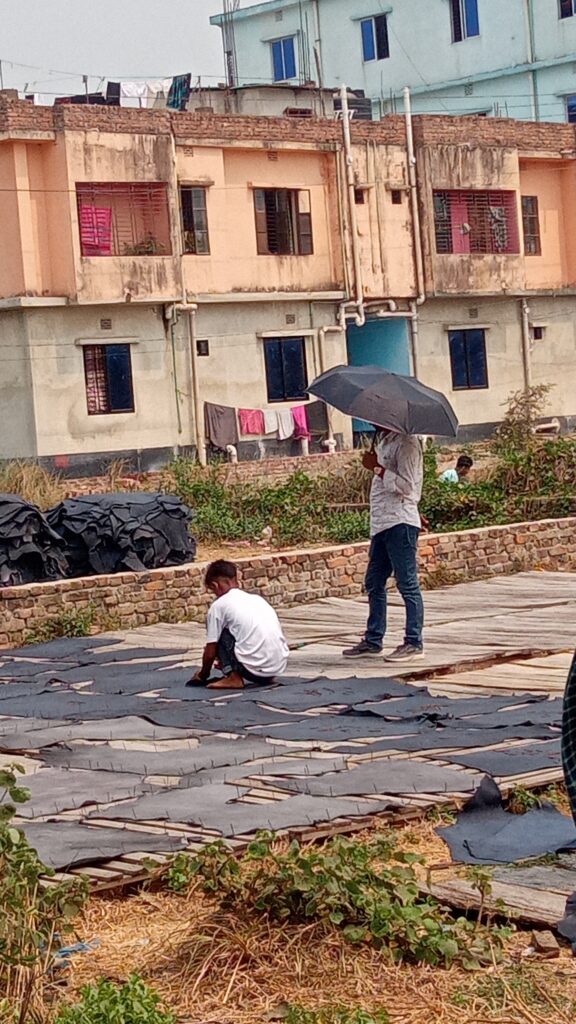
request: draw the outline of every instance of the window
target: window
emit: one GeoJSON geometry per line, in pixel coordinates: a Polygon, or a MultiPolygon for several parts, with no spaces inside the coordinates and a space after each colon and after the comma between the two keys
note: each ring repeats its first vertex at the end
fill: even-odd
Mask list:
{"type": "Polygon", "coordinates": [[[88,414],[93,415],[134,412],[134,400],[131,365],[130,344],[107,344],[105,345],[91,345],[83,347],[85,380],[88,414]]]}
{"type": "Polygon", "coordinates": [[[197,339],[196,344],[196,352],[199,357],[208,357],[210,354],[209,343],[209,339],[197,339]]]}
{"type": "Polygon", "coordinates": [[[522,210],[524,242],[524,250],[526,255],[535,256],[541,256],[541,246],[538,198],[531,196],[522,196],[522,210]]]}
{"type": "Polygon", "coordinates": [[[403,201],[403,194],[401,190],[396,189],[392,189],[391,194],[391,200],[393,205],[402,205],[403,201]]]}
{"type": "Polygon", "coordinates": [[[82,257],[125,256],[162,256],[171,254],[170,227],[166,187],[163,183],[142,184],[138,183],[82,183],[76,185],[81,251],[82,257]]]}
{"type": "Polygon", "coordinates": [[[520,254],[520,245],[516,201],[516,193],[506,191],[479,191],[434,191],[434,204],[436,251],[441,254],[520,254]]]}
{"type": "Polygon", "coordinates": [[[574,95],[568,95],[566,98],[566,109],[567,121],[570,123],[576,123],[576,94],[574,95]]]}
{"type": "Polygon", "coordinates": [[[479,36],[480,32],[478,9],[478,0],[450,0],[452,16],[452,34],[453,42],[460,42],[467,38],[479,36]]]}
{"type": "Polygon", "coordinates": [[[483,389],[488,388],[488,382],[486,348],[485,331],[481,329],[450,330],[449,335],[450,356],[452,376],[452,386],[454,390],[475,389],[483,389]]]}
{"type": "Polygon", "coordinates": [[[206,189],[202,187],[184,187],[180,187],[180,197],[183,235],[183,248],[185,254],[210,254],[206,202],[206,189]]]}
{"type": "Polygon", "coordinates": [[[305,340],[301,336],[291,338],[268,338],[264,340],[264,351],[268,397],[268,402],[278,402],[303,399],[307,398],[306,390],[308,381],[307,374],[305,346],[305,340]]]}
{"type": "Polygon", "coordinates": [[[293,36],[277,39],[271,45],[273,72],[273,77],[275,82],[283,81],[295,78],[296,74],[295,40],[293,36]]]}
{"type": "Polygon", "coordinates": [[[576,12],[576,0],[559,0],[559,6],[560,10],[559,13],[561,19],[572,17],[576,12]]]}
{"type": "Polygon", "coordinates": [[[546,327],[542,326],[532,325],[532,337],[534,341],[540,341],[544,339],[545,329],[546,327]]]}
{"type": "Polygon", "coordinates": [[[313,244],[310,205],[310,195],[308,191],[281,189],[256,189],[254,194],[257,240],[257,250],[259,254],[276,255],[311,255],[313,251],[313,244]]]}
{"type": "Polygon", "coordinates": [[[355,188],[354,192],[355,200],[355,205],[365,205],[366,201],[366,191],[361,188],[355,188]]]}
{"type": "Polygon", "coordinates": [[[361,20],[361,27],[363,58],[364,62],[386,59],[390,57],[387,19],[387,15],[384,14],[361,20]]]}

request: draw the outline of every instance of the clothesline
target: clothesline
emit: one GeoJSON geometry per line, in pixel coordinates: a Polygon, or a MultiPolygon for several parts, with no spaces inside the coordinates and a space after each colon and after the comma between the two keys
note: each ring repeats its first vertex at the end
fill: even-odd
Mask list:
{"type": "Polygon", "coordinates": [[[325,403],[318,401],[309,404],[280,409],[258,409],[236,408],[204,402],[206,436],[214,447],[224,449],[231,445],[237,445],[241,438],[257,437],[261,439],[275,437],[282,441],[290,439],[310,439],[313,434],[320,435],[327,432],[327,416],[325,403]]]}

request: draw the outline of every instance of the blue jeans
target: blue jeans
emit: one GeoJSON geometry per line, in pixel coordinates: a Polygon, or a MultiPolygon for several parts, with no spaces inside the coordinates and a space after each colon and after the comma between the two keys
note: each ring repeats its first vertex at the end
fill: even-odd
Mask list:
{"type": "Polygon", "coordinates": [[[417,561],[418,528],[403,523],[374,535],[371,542],[365,585],[369,601],[369,617],[364,641],[376,649],[381,649],[387,625],[387,607],[386,584],[389,578],[394,575],[398,589],[405,603],[406,615],[405,643],[418,647],[422,647],[422,634],[424,618],[423,600],[418,580],[417,561]]]}
{"type": "Polygon", "coordinates": [[[217,651],[217,656],[220,662],[221,670],[224,678],[234,673],[241,675],[244,679],[250,682],[263,684],[272,682],[274,680],[264,677],[258,676],[241,664],[236,655],[235,648],[235,638],[226,626],[222,631],[218,642],[217,651]]]}

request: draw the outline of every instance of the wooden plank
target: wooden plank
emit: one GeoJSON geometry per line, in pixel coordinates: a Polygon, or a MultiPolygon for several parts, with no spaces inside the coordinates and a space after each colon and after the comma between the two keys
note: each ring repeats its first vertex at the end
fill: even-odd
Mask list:
{"type": "MultiPolygon", "coordinates": [[[[555,926],[564,916],[566,898],[563,894],[544,892],[498,882],[493,882],[491,895],[485,899],[485,910],[497,916],[505,916],[515,920],[533,925],[555,926]],[[501,909],[502,904],[504,908],[504,915],[501,909]]],[[[455,879],[440,883],[433,883],[428,890],[439,901],[452,907],[464,910],[479,909],[481,900],[479,892],[469,883],[461,879],[455,879]]]]}

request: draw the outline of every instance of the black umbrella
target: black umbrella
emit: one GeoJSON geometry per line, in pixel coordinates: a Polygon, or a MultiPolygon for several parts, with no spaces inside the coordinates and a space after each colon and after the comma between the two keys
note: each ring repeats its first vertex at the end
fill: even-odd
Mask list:
{"type": "Polygon", "coordinates": [[[311,394],[346,414],[382,427],[409,434],[431,434],[443,436],[457,436],[458,420],[447,398],[442,394],[420,383],[416,378],[396,374],[375,366],[353,366],[341,365],[331,369],[315,379],[308,389],[311,394]]]}

